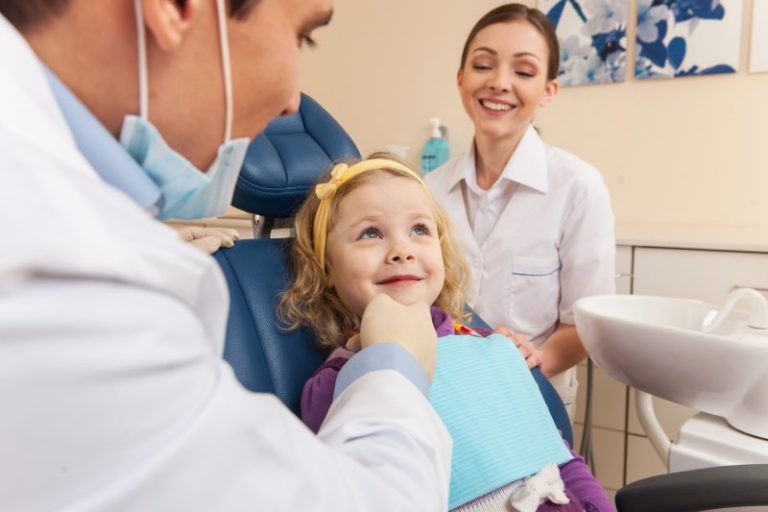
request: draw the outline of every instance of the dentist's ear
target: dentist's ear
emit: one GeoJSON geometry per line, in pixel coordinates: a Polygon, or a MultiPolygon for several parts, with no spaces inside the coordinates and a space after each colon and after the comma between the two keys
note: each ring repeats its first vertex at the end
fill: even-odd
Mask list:
{"type": "Polygon", "coordinates": [[[171,52],[176,50],[181,44],[185,35],[191,27],[198,14],[202,0],[140,0],[145,23],[149,32],[159,47],[164,51],[171,52]]]}

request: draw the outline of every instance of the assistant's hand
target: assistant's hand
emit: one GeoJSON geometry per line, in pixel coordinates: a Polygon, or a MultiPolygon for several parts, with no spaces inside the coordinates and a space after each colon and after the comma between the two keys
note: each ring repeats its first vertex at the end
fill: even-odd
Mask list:
{"type": "Polygon", "coordinates": [[[178,232],[181,239],[208,254],[212,254],[222,247],[228,248],[233,246],[235,241],[240,239],[236,230],[227,228],[208,228],[196,226],[180,228],[178,232]]]}
{"type": "Polygon", "coordinates": [[[385,294],[378,294],[370,301],[364,312],[359,336],[351,338],[348,342],[347,348],[353,351],[380,343],[392,342],[402,346],[420,365],[431,383],[436,362],[437,336],[431,318],[429,307],[426,303],[420,303],[409,306],[404,306],[385,294]]]}
{"type": "Polygon", "coordinates": [[[544,357],[543,352],[533,344],[524,336],[507,327],[498,327],[494,332],[502,335],[513,341],[520,351],[525,359],[529,369],[536,367],[541,365],[544,357]]]}

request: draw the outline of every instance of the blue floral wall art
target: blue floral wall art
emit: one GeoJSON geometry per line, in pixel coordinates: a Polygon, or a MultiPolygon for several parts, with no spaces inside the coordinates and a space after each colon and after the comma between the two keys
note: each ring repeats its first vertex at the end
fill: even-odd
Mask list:
{"type": "Polygon", "coordinates": [[[558,78],[561,86],[623,82],[626,74],[626,31],[629,0],[540,0],[539,9],[546,13],[555,26],[561,48],[561,61],[558,78]]]}
{"type": "Polygon", "coordinates": [[[750,72],[764,72],[768,71],[768,0],[754,0],[752,18],[751,44],[750,55],[750,72]]]}
{"type": "Polygon", "coordinates": [[[742,16],[742,0],[637,0],[637,32],[635,54],[635,76],[640,79],[666,78],[734,72],[738,69],[741,20],[742,16]]]}

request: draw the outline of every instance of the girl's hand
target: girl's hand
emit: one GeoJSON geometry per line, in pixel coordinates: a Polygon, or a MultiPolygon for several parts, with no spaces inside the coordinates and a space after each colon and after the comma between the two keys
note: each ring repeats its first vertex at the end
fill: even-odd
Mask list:
{"type": "Polygon", "coordinates": [[[498,327],[494,332],[502,335],[513,341],[520,351],[525,359],[529,369],[531,369],[541,365],[543,360],[543,352],[533,344],[524,336],[507,327],[498,327]]]}

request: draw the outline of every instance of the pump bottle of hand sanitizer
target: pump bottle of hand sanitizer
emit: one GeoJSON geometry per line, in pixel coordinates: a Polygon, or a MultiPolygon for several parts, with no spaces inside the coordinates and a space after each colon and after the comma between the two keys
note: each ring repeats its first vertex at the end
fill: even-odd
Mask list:
{"type": "Polygon", "coordinates": [[[426,174],[431,171],[439,167],[449,159],[450,153],[445,127],[441,125],[439,118],[431,118],[432,127],[431,136],[424,146],[421,153],[421,166],[422,174],[426,174]]]}

